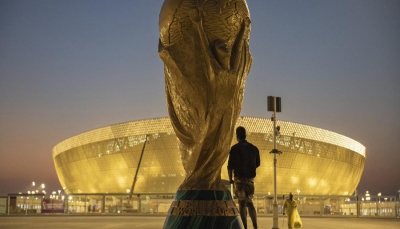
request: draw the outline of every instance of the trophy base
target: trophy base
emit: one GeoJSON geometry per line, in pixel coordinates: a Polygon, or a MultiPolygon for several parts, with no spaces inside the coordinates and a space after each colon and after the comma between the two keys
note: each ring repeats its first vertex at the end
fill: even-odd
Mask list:
{"type": "Polygon", "coordinates": [[[229,191],[205,190],[178,190],[175,199],[171,205],[166,219],[164,223],[163,229],[201,229],[205,228],[210,229],[244,229],[244,227],[238,211],[233,201],[229,191]]]}

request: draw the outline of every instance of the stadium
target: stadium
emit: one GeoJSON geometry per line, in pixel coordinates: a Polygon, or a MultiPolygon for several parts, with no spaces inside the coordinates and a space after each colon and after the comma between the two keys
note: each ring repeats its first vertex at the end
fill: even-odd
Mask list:
{"type": "MultiPolygon", "coordinates": [[[[53,150],[53,158],[59,181],[67,194],[126,194],[132,190],[132,194],[174,194],[183,180],[185,175],[178,150],[177,140],[170,122],[169,118],[157,118],[123,123],[92,130],[67,139],[55,146],[53,150]]],[[[284,121],[277,121],[280,128],[280,134],[277,140],[277,148],[284,153],[277,157],[277,195],[300,192],[304,195],[332,195],[349,196],[353,194],[360,180],[364,168],[366,157],[366,149],[362,144],[345,136],[326,130],[301,124],[284,121]]],[[[273,195],[273,154],[269,154],[273,147],[273,123],[270,119],[247,117],[240,117],[237,122],[237,126],[244,126],[247,130],[247,140],[259,147],[261,159],[261,165],[257,170],[257,176],[255,180],[256,195],[273,195]]],[[[222,180],[227,180],[226,161],[221,173],[222,180]]],[[[232,137],[232,145],[236,143],[236,139],[232,137]]]]}

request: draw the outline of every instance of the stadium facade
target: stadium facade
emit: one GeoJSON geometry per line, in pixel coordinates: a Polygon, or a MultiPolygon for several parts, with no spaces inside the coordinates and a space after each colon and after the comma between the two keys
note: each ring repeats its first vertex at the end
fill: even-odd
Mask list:
{"type": "MultiPolygon", "coordinates": [[[[185,175],[178,150],[177,140],[168,117],[129,122],[113,125],[89,131],[67,139],[55,146],[53,150],[53,158],[59,181],[67,194],[125,194],[131,190],[136,194],[174,194],[183,180],[185,175]]],[[[277,169],[277,194],[298,193],[305,195],[352,195],[358,185],[364,168],[366,157],[366,148],[358,142],[345,136],[326,130],[301,124],[284,121],[277,121],[280,127],[280,135],[277,139],[277,148],[284,153],[278,156],[277,169]]],[[[244,126],[247,130],[247,140],[260,148],[261,165],[257,172],[257,176],[255,180],[256,195],[271,195],[273,191],[273,155],[269,153],[273,147],[273,124],[270,119],[249,117],[240,117],[237,122],[237,126],[244,126]]],[[[222,179],[227,180],[226,163],[221,170],[222,179]]],[[[232,138],[232,146],[237,140],[232,138]]]]}

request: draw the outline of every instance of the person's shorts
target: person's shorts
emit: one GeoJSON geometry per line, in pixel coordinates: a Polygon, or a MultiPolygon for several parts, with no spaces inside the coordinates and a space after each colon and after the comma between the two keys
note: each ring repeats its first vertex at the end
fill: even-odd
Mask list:
{"type": "Polygon", "coordinates": [[[234,177],[234,191],[235,195],[239,200],[239,201],[244,199],[248,202],[252,202],[252,200],[254,196],[254,178],[246,178],[234,177]]]}

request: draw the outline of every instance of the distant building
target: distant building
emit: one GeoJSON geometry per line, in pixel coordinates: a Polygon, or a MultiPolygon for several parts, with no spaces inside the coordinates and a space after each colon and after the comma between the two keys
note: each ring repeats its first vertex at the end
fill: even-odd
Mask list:
{"type": "MultiPolygon", "coordinates": [[[[131,190],[133,185],[133,194],[174,194],[183,180],[185,175],[178,150],[177,139],[170,122],[169,118],[157,118],[123,123],[92,130],[67,139],[55,146],[53,150],[53,158],[59,181],[67,194],[125,194],[131,190]]],[[[277,156],[277,194],[282,195],[291,192],[303,195],[352,195],[358,185],[364,168],[366,157],[366,148],[358,142],[345,136],[323,129],[285,121],[277,121],[280,127],[280,135],[277,139],[277,148],[284,154],[277,156]]],[[[247,140],[260,148],[261,165],[257,172],[257,176],[255,180],[256,195],[273,195],[273,155],[269,153],[273,147],[273,124],[270,119],[247,117],[240,117],[237,122],[237,126],[244,126],[247,130],[247,140]]],[[[222,179],[227,180],[226,161],[221,171],[222,179]]],[[[236,143],[236,139],[232,137],[232,144],[236,143]]]]}

